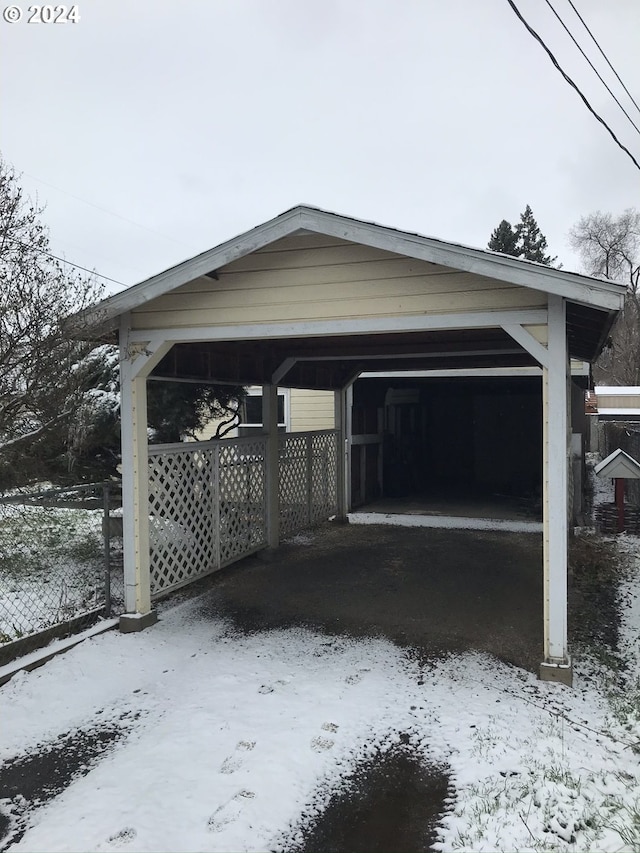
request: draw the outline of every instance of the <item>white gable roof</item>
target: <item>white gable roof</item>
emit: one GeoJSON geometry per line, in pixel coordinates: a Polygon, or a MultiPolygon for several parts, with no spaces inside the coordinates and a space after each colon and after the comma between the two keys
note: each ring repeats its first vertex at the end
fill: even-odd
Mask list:
{"type": "Polygon", "coordinates": [[[237,237],[108,298],[77,316],[85,324],[98,325],[104,329],[117,328],[119,316],[201,276],[205,275],[287,236],[307,232],[330,236],[479,275],[562,296],[572,301],[614,312],[622,307],[625,290],[623,285],[548,267],[537,263],[391,228],[374,223],[358,220],[304,205],[300,205],[237,237]]]}

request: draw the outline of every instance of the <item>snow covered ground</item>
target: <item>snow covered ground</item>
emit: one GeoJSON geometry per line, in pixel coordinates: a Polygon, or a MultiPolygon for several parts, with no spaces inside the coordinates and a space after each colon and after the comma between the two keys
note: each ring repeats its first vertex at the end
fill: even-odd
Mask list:
{"type": "MultiPolygon", "coordinates": [[[[300,840],[300,814],[310,808],[320,810],[329,795],[362,759],[406,739],[425,762],[448,769],[455,792],[441,825],[439,848],[445,850],[636,850],[640,843],[640,767],[635,745],[640,741],[638,702],[640,603],[640,541],[623,536],[620,546],[635,558],[634,570],[625,586],[621,656],[628,661],[626,688],[620,688],[620,677],[588,660],[578,664],[575,689],[539,682],[533,675],[479,654],[465,654],[424,666],[403,650],[384,640],[332,637],[300,629],[241,635],[223,620],[200,615],[198,598],[166,610],[157,626],[140,634],[107,633],[86,641],[35,672],[16,675],[0,692],[1,761],[46,750],[67,732],[121,726],[122,735],[83,776],[79,774],[58,797],[27,812],[28,829],[11,851],[235,851],[293,849],[300,840]]],[[[18,799],[0,801],[2,811],[18,813],[28,805],[18,799]]]]}

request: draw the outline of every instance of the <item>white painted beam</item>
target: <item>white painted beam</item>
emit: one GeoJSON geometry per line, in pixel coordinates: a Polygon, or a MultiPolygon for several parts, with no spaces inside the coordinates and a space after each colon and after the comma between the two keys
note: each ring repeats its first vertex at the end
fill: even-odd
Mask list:
{"type": "Polygon", "coordinates": [[[142,376],[135,377],[127,339],[126,318],[120,333],[121,345],[120,373],[121,395],[122,488],[123,492],[123,528],[125,607],[127,613],[148,614],[151,608],[149,527],[149,486],[146,389],[146,379],[142,376]]]}
{"type": "Polygon", "coordinates": [[[529,331],[519,324],[503,324],[502,328],[531,355],[535,358],[542,367],[548,367],[549,363],[549,356],[547,348],[534,338],[529,331]]]}
{"type": "Polygon", "coordinates": [[[174,344],[158,336],[152,341],[146,342],[144,348],[136,347],[130,347],[130,355],[132,362],[131,374],[132,378],[141,377],[148,377],[150,373],[153,369],[171,349],[174,344]]]}
{"type": "Polygon", "coordinates": [[[353,381],[345,389],[346,429],[345,452],[344,456],[345,476],[345,485],[346,507],[347,512],[351,512],[352,506],[351,473],[351,455],[352,451],[353,421],[353,381]]]}
{"type": "Polygon", "coordinates": [[[480,312],[461,312],[449,314],[426,314],[402,316],[290,322],[189,327],[176,327],[148,330],[132,330],[130,337],[130,342],[146,342],[157,336],[172,343],[217,341],[282,339],[296,337],[329,337],[349,335],[438,330],[490,328],[500,328],[503,324],[524,325],[538,325],[547,323],[547,311],[543,309],[495,311],[480,312]]]}
{"type": "Polygon", "coordinates": [[[346,440],[347,428],[346,405],[346,396],[343,388],[334,392],[334,419],[335,427],[338,431],[337,442],[337,482],[336,486],[337,490],[337,517],[341,520],[346,520],[347,515],[346,474],[346,465],[345,461],[346,453],[346,440]]]}
{"type": "Polygon", "coordinates": [[[279,472],[278,408],[278,389],[277,385],[270,384],[262,386],[262,411],[263,431],[267,436],[266,459],[266,492],[267,534],[269,547],[278,547],[280,540],[279,472]]]}

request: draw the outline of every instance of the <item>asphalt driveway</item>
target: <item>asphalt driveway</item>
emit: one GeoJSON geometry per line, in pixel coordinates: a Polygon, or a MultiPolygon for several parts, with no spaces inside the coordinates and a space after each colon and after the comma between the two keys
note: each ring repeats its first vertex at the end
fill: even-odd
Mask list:
{"type": "Polygon", "coordinates": [[[208,591],[202,600],[202,612],[230,617],[238,629],[247,632],[302,625],[334,634],[385,637],[404,647],[413,647],[424,660],[470,649],[482,651],[535,672],[542,657],[542,536],[538,533],[515,533],[328,523],[272,552],[262,552],[222,571],[208,580],[208,591]]]}

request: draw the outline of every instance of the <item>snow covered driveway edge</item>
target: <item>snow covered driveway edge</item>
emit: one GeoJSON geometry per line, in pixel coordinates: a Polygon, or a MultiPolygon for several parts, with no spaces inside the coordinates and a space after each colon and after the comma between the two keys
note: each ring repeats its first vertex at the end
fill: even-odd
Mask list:
{"type": "Polygon", "coordinates": [[[410,527],[419,527],[497,531],[533,533],[542,532],[543,528],[542,522],[448,516],[436,516],[412,514],[378,513],[364,513],[356,512],[348,514],[349,522],[355,524],[371,525],[380,524],[410,527]]]}
{"type": "MultiPolygon", "coordinates": [[[[638,730],[613,719],[602,689],[602,674],[592,668],[579,666],[576,689],[538,682],[533,675],[479,654],[465,654],[425,667],[387,640],[332,637],[299,628],[238,636],[224,620],[202,618],[196,598],[166,612],[158,626],[140,634],[109,633],[87,641],[35,672],[18,674],[0,693],[3,736],[0,754],[5,759],[51,741],[63,732],[127,714],[127,733],[88,775],[76,779],[60,796],[32,814],[30,829],[11,850],[101,851],[119,849],[142,851],[273,850],[281,839],[291,838],[302,812],[379,745],[392,744],[402,731],[425,760],[449,766],[458,799],[442,822],[441,850],[632,850],[616,828],[629,831],[640,791],[638,760],[628,745],[637,740],[638,730]]],[[[637,636],[638,607],[627,606],[622,636],[637,636]]],[[[635,602],[639,589],[637,565],[624,600],[635,602]]]]}

